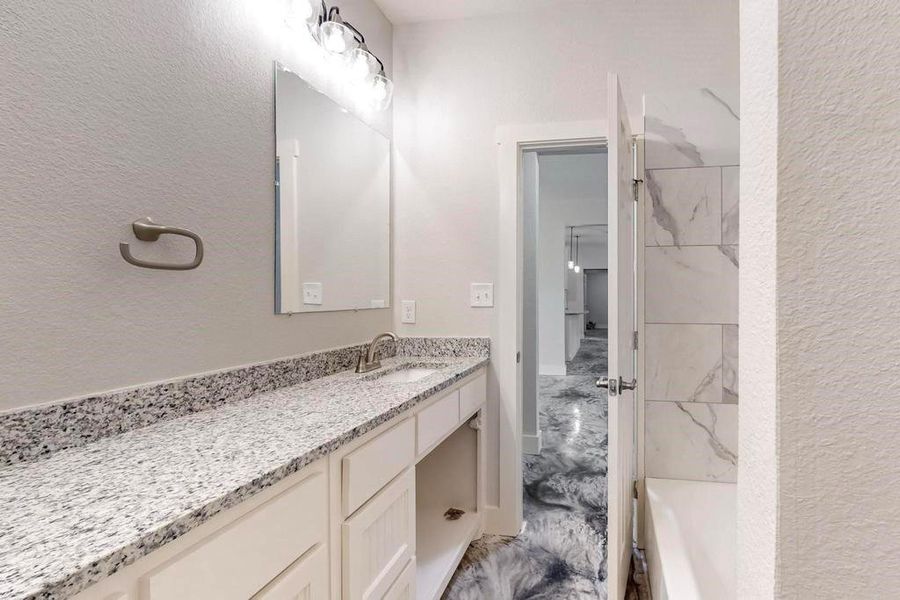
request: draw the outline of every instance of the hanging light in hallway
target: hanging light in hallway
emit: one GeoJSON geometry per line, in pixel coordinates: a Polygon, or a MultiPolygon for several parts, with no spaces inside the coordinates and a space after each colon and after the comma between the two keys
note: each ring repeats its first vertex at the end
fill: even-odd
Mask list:
{"type": "Polygon", "coordinates": [[[569,259],[567,264],[568,270],[573,270],[575,266],[575,262],[573,259],[573,243],[574,227],[569,227],[570,231],[569,250],[569,259]]]}
{"type": "Polygon", "coordinates": [[[581,268],[578,263],[579,253],[579,236],[575,236],[575,263],[573,269],[576,274],[581,273],[581,268]]]}

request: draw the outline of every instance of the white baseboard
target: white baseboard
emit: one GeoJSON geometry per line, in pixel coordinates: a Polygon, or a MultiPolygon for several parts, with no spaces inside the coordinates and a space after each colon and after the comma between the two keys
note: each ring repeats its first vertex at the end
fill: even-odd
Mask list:
{"type": "Polygon", "coordinates": [[[540,430],[535,434],[523,434],[522,441],[522,445],[523,453],[534,455],[540,454],[542,446],[542,437],[541,432],[540,430]]]}
{"type": "Polygon", "coordinates": [[[542,375],[559,376],[563,376],[567,375],[566,369],[566,365],[564,363],[560,365],[552,364],[554,365],[539,365],[539,374],[542,375]]]}

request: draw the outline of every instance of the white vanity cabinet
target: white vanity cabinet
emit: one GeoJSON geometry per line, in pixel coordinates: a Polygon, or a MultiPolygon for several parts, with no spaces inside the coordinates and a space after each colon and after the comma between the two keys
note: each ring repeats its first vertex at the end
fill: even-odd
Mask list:
{"type": "Polygon", "coordinates": [[[327,597],[329,581],[327,577],[328,509],[328,472],[326,459],[321,459],[232,508],[217,515],[189,532],[75,596],[79,600],[246,600],[250,598],[305,598],[304,593],[313,599],[327,597]]]}
{"type": "Polygon", "coordinates": [[[481,369],[461,381],[232,508],[75,596],[79,600],[437,600],[471,540],[483,531],[484,431],[481,422],[485,400],[485,370],[481,369]]]}
{"type": "Polygon", "coordinates": [[[346,600],[377,600],[383,598],[401,573],[407,568],[415,555],[416,532],[415,495],[415,473],[409,468],[375,496],[342,524],[342,597],[346,600]]]}
{"type": "Polygon", "coordinates": [[[314,600],[327,597],[329,581],[328,574],[328,556],[327,547],[318,544],[308,555],[304,555],[300,559],[253,597],[253,600],[314,600]]]}

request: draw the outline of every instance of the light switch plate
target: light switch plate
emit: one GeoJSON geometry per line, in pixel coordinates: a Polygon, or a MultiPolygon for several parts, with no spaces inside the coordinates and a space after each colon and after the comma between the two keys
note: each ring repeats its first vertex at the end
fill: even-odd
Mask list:
{"type": "Polygon", "coordinates": [[[471,307],[494,307],[493,285],[492,283],[472,283],[470,293],[471,307]]]}
{"type": "Polygon", "coordinates": [[[303,282],[303,303],[307,305],[321,305],[323,293],[321,283],[303,282]]]}
{"type": "Polygon", "coordinates": [[[402,308],[401,322],[405,324],[416,324],[416,302],[413,300],[405,300],[401,302],[402,308]]]}

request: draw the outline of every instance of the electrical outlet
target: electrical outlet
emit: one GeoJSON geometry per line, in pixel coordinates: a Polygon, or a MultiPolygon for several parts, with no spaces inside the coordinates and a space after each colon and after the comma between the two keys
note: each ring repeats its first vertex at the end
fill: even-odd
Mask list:
{"type": "Polygon", "coordinates": [[[401,322],[405,324],[416,324],[416,302],[413,300],[404,300],[402,303],[402,309],[401,322]]]}
{"type": "Polygon", "coordinates": [[[472,307],[494,307],[493,290],[493,283],[472,283],[470,290],[470,303],[472,307]]]}
{"type": "Polygon", "coordinates": [[[303,303],[307,305],[322,305],[323,292],[321,283],[309,283],[303,282],[303,303]]]}

